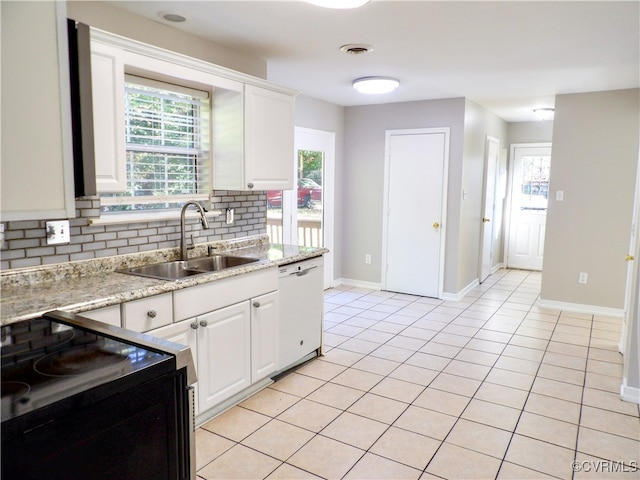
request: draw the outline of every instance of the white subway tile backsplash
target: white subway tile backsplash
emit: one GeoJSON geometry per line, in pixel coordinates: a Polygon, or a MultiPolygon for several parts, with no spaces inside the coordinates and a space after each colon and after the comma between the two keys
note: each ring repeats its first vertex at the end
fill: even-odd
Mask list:
{"type": "MultiPolygon", "coordinates": [[[[145,251],[178,247],[180,240],[180,220],[178,211],[174,220],[124,224],[90,225],[90,219],[100,216],[100,202],[98,197],[85,197],[76,199],[76,218],[70,220],[71,243],[54,246],[47,246],[45,220],[36,220],[7,222],[5,228],[5,237],[8,248],[0,252],[0,270],[4,270],[120,255],[145,251]]],[[[212,208],[217,209],[235,208],[235,223],[227,226],[223,220],[210,221],[211,228],[205,231],[196,219],[188,219],[186,227],[189,236],[193,235],[195,243],[225,240],[266,233],[266,196],[264,192],[247,192],[215,191],[212,197],[212,208]]]]}

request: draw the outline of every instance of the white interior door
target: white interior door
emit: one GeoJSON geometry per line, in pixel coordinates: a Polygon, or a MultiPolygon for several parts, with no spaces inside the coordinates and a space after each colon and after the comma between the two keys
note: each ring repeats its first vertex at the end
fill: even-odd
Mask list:
{"type": "Polygon", "coordinates": [[[493,137],[487,136],[485,151],[485,169],[483,215],[481,221],[481,232],[480,265],[479,280],[481,284],[491,273],[493,265],[493,243],[496,214],[496,178],[499,155],[499,140],[493,137]]]}
{"type": "Polygon", "coordinates": [[[385,197],[383,229],[383,289],[392,291],[432,297],[442,297],[443,289],[444,245],[448,159],[449,129],[428,129],[388,131],[386,141],[387,154],[385,164],[385,197]]]}
{"type": "Polygon", "coordinates": [[[549,186],[549,179],[551,156],[551,144],[541,144],[533,145],[512,145],[512,181],[510,219],[507,261],[507,267],[542,271],[544,243],[549,186]]]}

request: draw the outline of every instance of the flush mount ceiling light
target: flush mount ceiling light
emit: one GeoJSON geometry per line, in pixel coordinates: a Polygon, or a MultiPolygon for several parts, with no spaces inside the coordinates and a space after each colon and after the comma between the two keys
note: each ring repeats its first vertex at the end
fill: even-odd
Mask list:
{"type": "Polygon", "coordinates": [[[176,12],[165,11],[161,11],[157,13],[158,16],[167,21],[175,23],[181,23],[186,21],[187,17],[186,16],[176,12]]]}
{"type": "Polygon", "coordinates": [[[533,110],[533,111],[536,116],[537,119],[543,121],[548,120],[552,120],[554,117],[554,108],[537,108],[533,110]]]}
{"type": "Polygon", "coordinates": [[[308,3],[326,8],[343,9],[357,8],[362,6],[369,2],[369,0],[304,0],[308,3]]]}
{"type": "Polygon", "coordinates": [[[373,76],[369,77],[364,77],[353,80],[352,85],[358,92],[366,94],[382,94],[391,92],[397,88],[401,84],[398,80],[388,77],[373,76]]]}

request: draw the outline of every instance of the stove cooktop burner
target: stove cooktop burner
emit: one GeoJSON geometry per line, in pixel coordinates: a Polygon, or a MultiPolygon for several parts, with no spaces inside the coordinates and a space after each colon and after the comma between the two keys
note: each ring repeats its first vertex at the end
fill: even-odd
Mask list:
{"type": "Polygon", "coordinates": [[[94,345],[75,347],[63,351],[52,353],[38,359],[34,365],[34,370],[43,375],[53,377],[61,377],[79,375],[90,372],[113,366],[119,363],[126,361],[129,357],[118,352],[109,351],[94,345]]]}
{"type": "Polygon", "coordinates": [[[19,381],[2,381],[1,384],[2,393],[2,397],[10,397],[12,402],[18,402],[27,396],[31,389],[31,388],[27,383],[19,381]]]}

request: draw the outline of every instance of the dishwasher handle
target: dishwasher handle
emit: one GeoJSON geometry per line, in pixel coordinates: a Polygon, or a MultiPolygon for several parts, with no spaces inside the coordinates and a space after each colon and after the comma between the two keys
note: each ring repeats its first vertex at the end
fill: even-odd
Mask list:
{"type": "Polygon", "coordinates": [[[312,269],[317,268],[317,265],[313,265],[303,270],[295,271],[289,274],[291,275],[295,275],[299,277],[301,277],[307,275],[312,269]]]}

